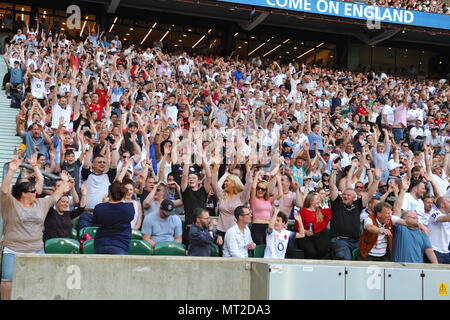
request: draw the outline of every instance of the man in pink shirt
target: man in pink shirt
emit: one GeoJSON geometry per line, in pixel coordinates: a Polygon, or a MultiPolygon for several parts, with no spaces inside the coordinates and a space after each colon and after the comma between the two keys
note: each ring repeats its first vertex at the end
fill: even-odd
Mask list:
{"type": "Polygon", "coordinates": [[[401,139],[403,139],[403,134],[404,130],[407,126],[406,109],[407,101],[405,100],[399,100],[393,112],[394,114],[394,121],[393,125],[392,130],[396,144],[399,144],[401,139]]]}

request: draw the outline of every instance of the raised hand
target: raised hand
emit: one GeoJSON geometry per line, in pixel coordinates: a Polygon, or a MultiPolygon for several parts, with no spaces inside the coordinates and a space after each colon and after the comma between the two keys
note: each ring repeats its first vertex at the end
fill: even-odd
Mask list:
{"type": "Polygon", "coordinates": [[[28,160],[30,164],[34,167],[37,166],[37,157],[38,153],[36,152],[32,154],[28,160]]]}
{"type": "Polygon", "coordinates": [[[67,171],[65,170],[63,170],[60,175],[61,181],[66,182],[70,181],[69,180],[69,175],[67,171]]]}
{"type": "Polygon", "coordinates": [[[295,212],[294,214],[294,218],[297,222],[302,223],[302,221],[301,216],[299,212],[295,212]]]}
{"type": "Polygon", "coordinates": [[[410,183],[409,179],[405,176],[402,180],[402,190],[408,191],[407,190],[409,189],[410,183]]]}
{"type": "Polygon", "coordinates": [[[18,156],[14,156],[16,157],[13,157],[9,164],[9,170],[12,171],[16,171],[23,162],[18,156]]]}

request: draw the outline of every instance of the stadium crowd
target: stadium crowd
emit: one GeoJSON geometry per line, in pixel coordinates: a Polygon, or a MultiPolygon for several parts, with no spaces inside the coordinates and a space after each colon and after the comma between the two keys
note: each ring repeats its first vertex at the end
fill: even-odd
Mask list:
{"type": "Polygon", "coordinates": [[[17,31],[3,55],[10,71],[5,82],[12,106],[18,108],[17,134],[24,139],[2,182],[1,202],[4,224],[2,290],[11,282],[13,258],[16,253],[42,253],[44,241],[53,237],[70,237],[71,219],[78,217],[78,227],[99,226],[95,240],[97,253],[127,254],[132,229],[141,230],[143,239],[153,245],[161,241],[183,242],[191,255],[209,255],[211,242],[219,245],[222,256],[245,257],[259,245],[266,245],[264,257],[351,260],[354,254],[361,260],[449,263],[450,209],[449,173],[450,165],[449,80],[418,79],[373,72],[360,72],[255,58],[247,60],[236,56],[206,56],[133,45],[123,45],[117,36],[110,41],[102,32],[91,30],[84,41],[71,40],[63,34],[53,35],[43,28],[17,31]],[[287,230],[288,220],[295,221],[294,230],[287,230]],[[324,242],[324,232],[331,236],[331,244],[324,242]],[[17,169],[21,172],[17,181],[12,181],[17,169]],[[57,175],[61,179],[53,180],[49,174],[57,175]],[[26,161],[32,170],[20,165],[26,161]]]}

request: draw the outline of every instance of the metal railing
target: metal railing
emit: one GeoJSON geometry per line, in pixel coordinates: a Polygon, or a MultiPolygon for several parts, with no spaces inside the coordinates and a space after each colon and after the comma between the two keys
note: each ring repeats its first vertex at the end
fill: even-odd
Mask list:
{"type": "MultiPolygon", "coordinates": [[[[43,176],[55,181],[62,179],[58,176],[51,173],[49,173],[41,169],[40,170],[43,176]]],[[[9,163],[11,162],[7,162],[3,165],[2,182],[9,169],[9,163]]],[[[28,169],[29,170],[34,171],[34,169],[31,165],[26,163],[22,163],[19,167],[28,169]]],[[[52,187],[48,187],[44,186],[43,189],[44,190],[52,190],[52,187]]]]}

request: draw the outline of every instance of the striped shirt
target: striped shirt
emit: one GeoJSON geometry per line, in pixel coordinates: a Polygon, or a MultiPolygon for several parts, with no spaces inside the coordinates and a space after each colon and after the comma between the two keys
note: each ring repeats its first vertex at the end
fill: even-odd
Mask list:
{"type": "MultiPolygon", "coordinates": [[[[370,256],[377,257],[381,257],[385,255],[387,251],[388,244],[388,240],[385,234],[384,233],[382,234],[378,234],[377,242],[375,244],[369,253],[370,256]]],[[[373,224],[372,220],[369,216],[364,221],[364,226],[365,230],[368,224],[373,224]]],[[[378,228],[385,229],[385,224],[380,223],[377,218],[376,220],[378,225],[377,226],[378,228]]],[[[399,217],[395,216],[391,216],[392,221],[393,225],[399,220],[399,217]]]]}

